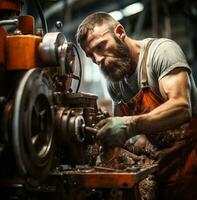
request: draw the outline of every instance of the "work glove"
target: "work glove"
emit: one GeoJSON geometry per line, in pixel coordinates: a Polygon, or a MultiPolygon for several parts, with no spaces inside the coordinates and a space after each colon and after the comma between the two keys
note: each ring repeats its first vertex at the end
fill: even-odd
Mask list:
{"type": "Polygon", "coordinates": [[[98,130],[96,137],[96,139],[98,139],[104,147],[119,147],[124,145],[125,141],[134,136],[137,134],[136,125],[136,124],[132,118],[133,117],[110,117],[108,118],[103,120],[99,122],[96,126],[96,127],[98,130]]]}

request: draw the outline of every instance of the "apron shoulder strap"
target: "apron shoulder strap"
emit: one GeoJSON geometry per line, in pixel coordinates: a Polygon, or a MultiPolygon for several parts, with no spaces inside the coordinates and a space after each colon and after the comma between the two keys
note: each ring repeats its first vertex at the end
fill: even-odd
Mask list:
{"type": "Polygon", "coordinates": [[[140,84],[141,82],[141,88],[144,88],[149,87],[148,82],[147,67],[147,62],[148,52],[150,47],[152,43],[155,39],[150,39],[152,40],[149,40],[147,45],[146,45],[144,54],[141,64],[141,79],[140,84]]]}

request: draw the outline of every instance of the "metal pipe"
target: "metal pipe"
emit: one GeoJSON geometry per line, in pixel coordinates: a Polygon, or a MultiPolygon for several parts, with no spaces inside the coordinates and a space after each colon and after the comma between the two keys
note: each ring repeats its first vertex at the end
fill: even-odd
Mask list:
{"type": "Polygon", "coordinates": [[[11,20],[2,20],[0,21],[0,25],[17,25],[18,23],[18,19],[13,19],[11,20]]]}

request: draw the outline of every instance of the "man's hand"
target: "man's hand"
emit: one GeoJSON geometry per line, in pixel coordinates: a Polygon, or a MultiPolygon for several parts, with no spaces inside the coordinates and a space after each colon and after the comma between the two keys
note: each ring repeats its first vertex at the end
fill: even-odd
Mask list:
{"type": "Polygon", "coordinates": [[[106,147],[111,147],[122,146],[125,142],[125,141],[131,137],[135,136],[137,134],[136,132],[136,128],[134,120],[133,121],[132,117],[110,117],[99,122],[96,126],[96,127],[98,130],[97,136],[96,136],[99,141],[100,139],[101,144],[106,147]]]}

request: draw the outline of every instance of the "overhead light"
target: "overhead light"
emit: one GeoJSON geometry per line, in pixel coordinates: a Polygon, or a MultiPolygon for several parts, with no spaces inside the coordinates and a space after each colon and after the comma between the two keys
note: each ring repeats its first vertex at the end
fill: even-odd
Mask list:
{"type": "Polygon", "coordinates": [[[128,16],[136,14],[142,11],[143,11],[144,7],[145,6],[141,3],[139,2],[135,2],[137,3],[134,3],[128,6],[121,10],[113,11],[109,13],[114,19],[118,21],[124,18],[124,17],[128,17],[128,16]]]}
{"type": "Polygon", "coordinates": [[[143,11],[144,7],[142,3],[138,2],[133,4],[132,4],[126,7],[122,10],[122,14],[123,13],[125,17],[136,14],[142,11],[143,11]]]}
{"type": "Polygon", "coordinates": [[[124,17],[122,12],[120,11],[113,11],[109,13],[114,19],[118,21],[122,19],[124,18],[122,17],[124,17]]]}

